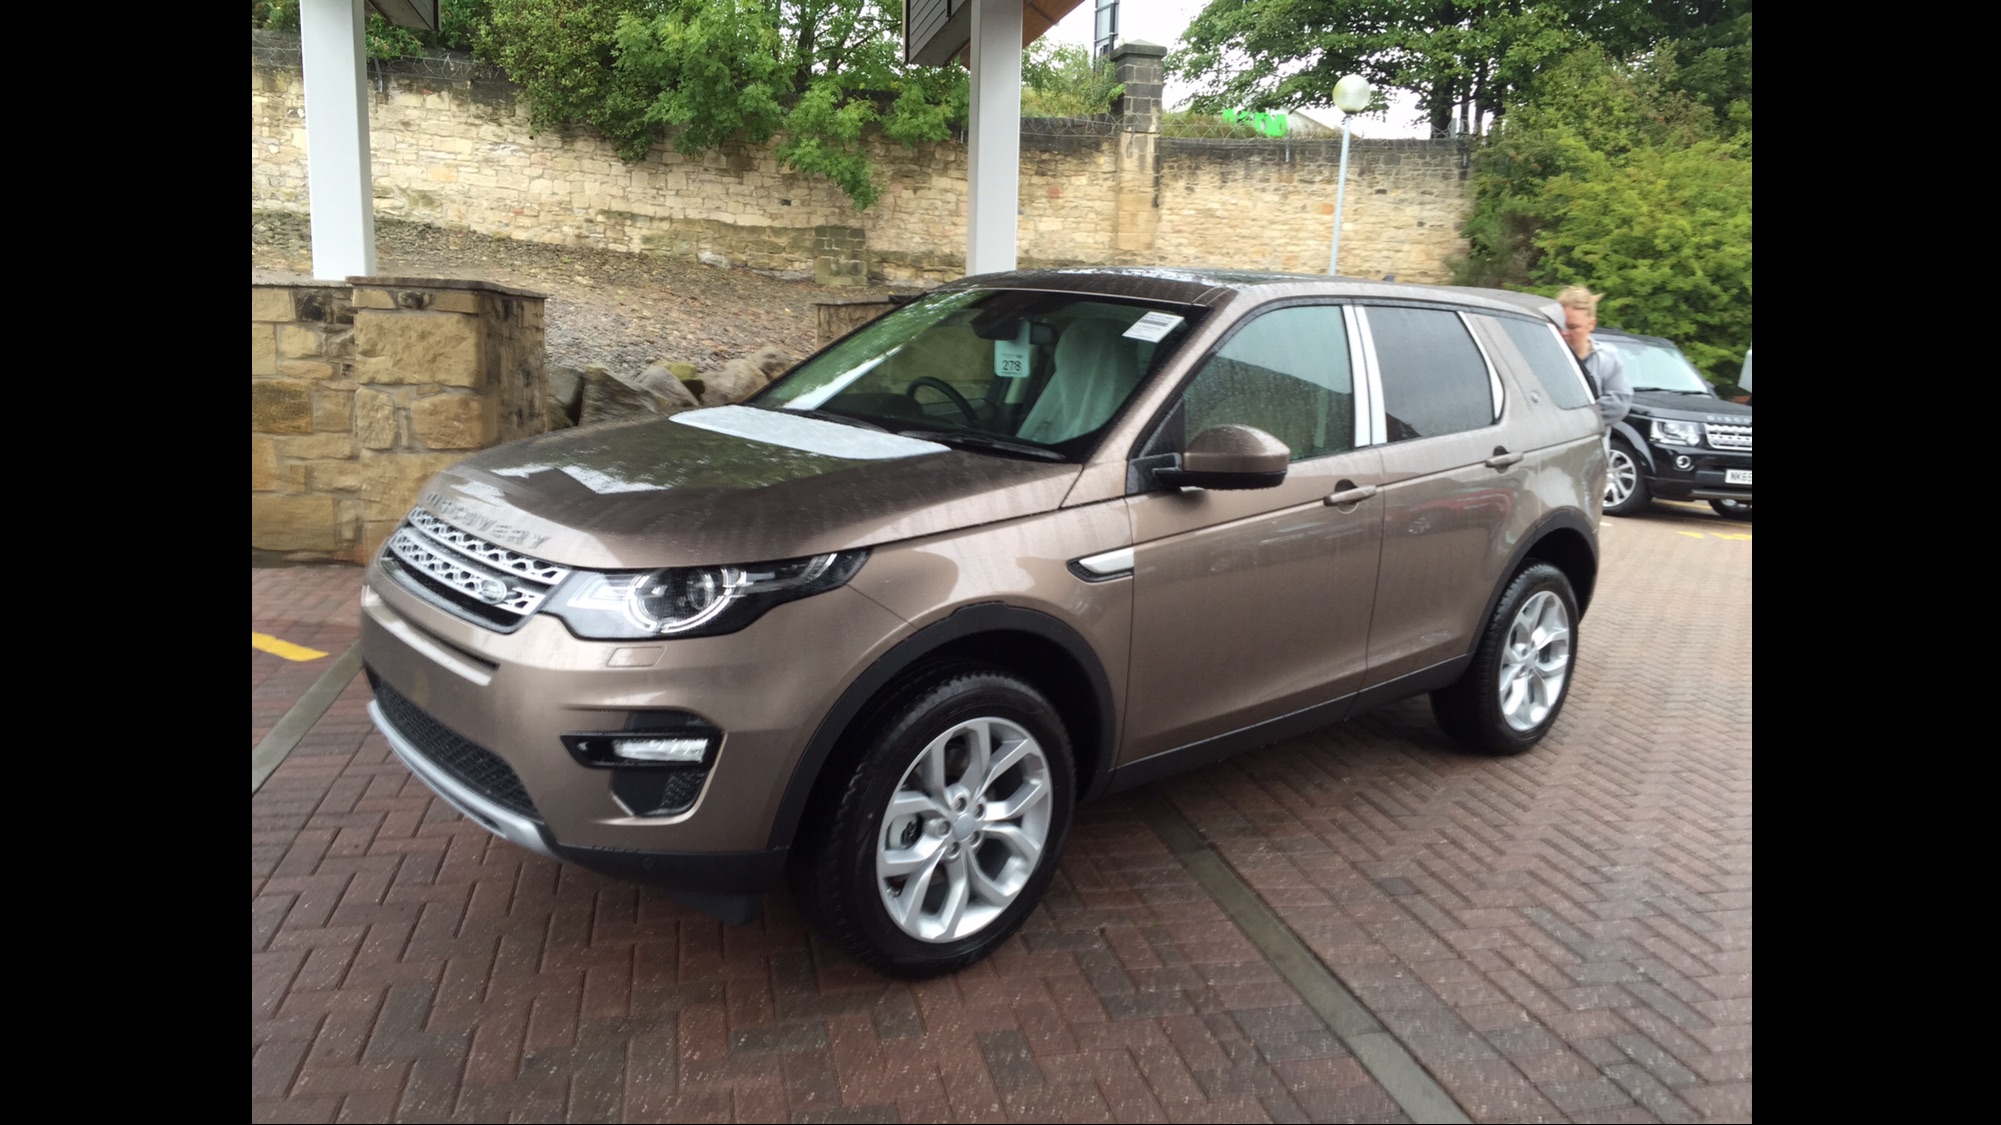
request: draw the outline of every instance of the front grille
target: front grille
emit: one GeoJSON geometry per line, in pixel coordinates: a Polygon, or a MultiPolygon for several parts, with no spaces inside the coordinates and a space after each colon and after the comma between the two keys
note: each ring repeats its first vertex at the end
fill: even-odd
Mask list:
{"type": "Polygon", "coordinates": [[[1746,425],[1709,423],[1706,428],[1710,445],[1714,448],[1724,450],[1752,451],[1752,426],[1746,425]]]}
{"type": "Polygon", "coordinates": [[[385,718],[424,756],[470,789],[507,810],[540,821],[539,813],[514,770],[499,756],[441,724],[370,670],[370,681],[385,718]]]}
{"type": "Polygon", "coordinates": [[[497,631],[511,632],[542,605],[554,587],[567,577],[570,569],[509,550],[454,527],[418,508],[387,542],[384,558],[385,568],[405,586],[449,612],[497,631]]]}

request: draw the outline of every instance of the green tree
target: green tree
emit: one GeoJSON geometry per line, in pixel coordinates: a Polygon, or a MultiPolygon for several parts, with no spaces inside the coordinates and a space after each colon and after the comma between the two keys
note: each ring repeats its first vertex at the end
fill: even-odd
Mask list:
{"type": "Polygon", "coordinates": [[[1087,49],[1079,45],[1054,43],[1044,38],[1025,51],[1022,60],[1022,116],[1027,117],[1079,117],[1111,113],[1124,91],[1123,83],[1117,82],[1115,68],[1108,62],[1094,59],[1087,49]]]}
{"type": "Polygon", "coordinates": [[[1568,9],[1556,1],[1502,0],[1477,3],[1427,0],[1213,0],[1184,33],[1184,47],[1168,60],[1171,71],[1203,86],[1194,100],[1195,110],[1211,112],[1232,108],[1277,109],[1330,104],[1334,83],[1345,74],[1359,73],[1380,91],[1403,90],[1414,93],[1436,136],[1448,133],[1456,113],[1467,131],[1479,131],[1485,117],[1500,113],[1512,92],[1532,78],[1537,68],[1581,42],[1568,9]]]}
{"type": "Polygon", "coordinates": [[[1184,47],[1169,59],[1170,71],[1201,85],[1193,108],[1208,113],[1232,108],[1279,109],[1330,104],[1334,82],[1347,73],[1359,73],[1379,89],[1413,93],[1435,136],[1447,135],[1456,116],[1462,132],[1475,133],[1533,93],[1545,68],[1579,45],[1596,42],[1622,58],[1674,38],[1706,43],[1711,30],[1750,10],[1749,0],[1679,0],[1650,2],[1590,0],[1212,0],[1184,32],[1184,47]]]}
{"type": "MultiPolygon", "coordinates": [[[[429,49],[471,50],[476,32],[486,23],[490,0],[441,0],[439,11],[440,28],[435,32],[421,32],[392,25],[371,10],[368,15],[364,31],[366,53],[369,58],[384,61],[419,54],[429,49]]],[[[294,31],[299,29],[299,0],[252,0],[252,28],[294,31]]]]}
{"type": "Polygon", "coordinates": [[[1605,295],[1600,319],[1624,329],[1674,339],[1711,380],[1727,382],[1752,338],[1752,190],[1749,15],[1745,15],[1741,38],[1692,50],[1675,40],[1629,62],[1619,62],[1597,46],[1579,49],[1548,70],[1534,98],[1516,107],[1482,148],[1475,209],[1465,231],[1472,251],[1458,269],[1460,282],[1554,292],[1566,284],[1583,284],[1605,295]],[[1693,81],[1677,60],[1692,58],[1693,81]]]}
{"type": "Polygon", "coordinates": [[[479,51],[524,88],[537,128],[585,123],[612,141],[626,161],[639,162],[663,139],[691,155],[736,140],[759,144],[778,138],[775,154],[789,168],[832,179],[860,209],[874,202],[880,191],[862,137],[873,126],[901,144],[943,140],[966,112],[966,78],[964,69],[908,67],[901,63],[901,6],[878,0],[491,0],[491,20],[478,38],[479,51]]]}

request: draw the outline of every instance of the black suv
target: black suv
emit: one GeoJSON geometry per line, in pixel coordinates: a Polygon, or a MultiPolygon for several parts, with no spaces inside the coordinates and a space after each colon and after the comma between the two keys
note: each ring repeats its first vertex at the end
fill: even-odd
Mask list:
{"type": "Polygon", "coordinates": [[[1752,406],[1721,399],[1671,340],[1600,328],[1593,339],[1610,345],[1621,356],[1634,393],[1629,415],[1613,425],[1603,512],[1620,517],[1644,510],[1653,499],[1707,500],[1717,513],[1729,518],[1750,520],[1752,499],[1752,406]]]}

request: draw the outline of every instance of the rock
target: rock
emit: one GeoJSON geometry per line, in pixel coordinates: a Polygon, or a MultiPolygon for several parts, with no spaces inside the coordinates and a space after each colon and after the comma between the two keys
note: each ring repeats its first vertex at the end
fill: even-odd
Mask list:
{"type": "Polygon", "coordinates": [[[726,361],[720,368],[706,373],[703,380],[705,385],[701,400],[704,405],[714,406],[740,402],[766,385],[770,380],[757,365],[748,359],[738,358],[726,361]]]}
{"type": "Polygon", "coordinates": [[[632,381],[612,373],[603,367],[594,365],[583,368],[584,394],[578,421],[581,425],[660,414],[660,401],[656,395],[632,381]]]}
{"type": "Polygon", "coordinates": [[[750,355],[750,359],[764,374],[767,382],[790,369],[793,364],[791,357],[784,351],[774,346],[765,346],[750,355]]]}
{"type": "Polygon", "coordinates": [[[661,399],[672,410],[688,409],[701,405],[697,390],[692,390],[671,368],[675,366],[687,367],[692,374],[692,366],[687,364],[663,365],[656,363],[645,370],[638,379],[639,385],[661,399]]]}
{"type": "Polygon", "coordinates": [[[561,412],[574,422],[580,410],[584,387],[583,373],[578,368],[552,365],[547,368],[548,392],[550,400],[557,405],[561,412]]]}

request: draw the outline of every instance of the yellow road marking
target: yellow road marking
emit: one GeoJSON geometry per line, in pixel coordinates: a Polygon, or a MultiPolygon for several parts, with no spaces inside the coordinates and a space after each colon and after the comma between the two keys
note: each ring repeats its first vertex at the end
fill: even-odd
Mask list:
{"type": "Polygon", "coordinates": [[[1706,538],[1705,534],[1700,532],[1680,531],[1677,533],[1688,537],[1701,538],[1706,538]]]}
{"type": "Polygon", "coordinates": [[[252,632],[252,645],[254,649],[262,650],[292,661],[308,661],[326,657],[327,653],[291,643],[267,634],[252,632]]]}
{"type": "Polygon", "coordinates": [[[1751,540],[1753,535],[1744,533],[1712,533],[1716,538],[1730,540],[1751,540]]]}

